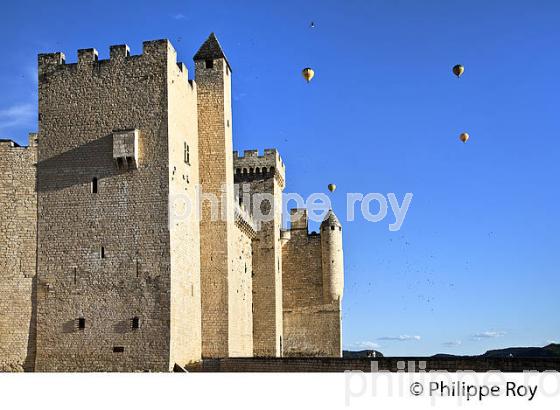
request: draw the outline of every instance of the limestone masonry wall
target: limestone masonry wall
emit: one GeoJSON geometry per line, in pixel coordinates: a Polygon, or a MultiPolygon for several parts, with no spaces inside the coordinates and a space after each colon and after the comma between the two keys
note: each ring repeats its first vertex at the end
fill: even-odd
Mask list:
{"type": "MultiPolygon", "coordinates": [[[[36,371],[150,370],[165,371],[170,370],[171,286],[171,246],[168,222],[168,200],[170,191],[169,126],[169,96],[168,83],[169,65],[176,66],[175,53],[167,40],[144,42],[143,55],[129,57],[126,46],[112,47],[110,60],[98,61],[96,50],[79,50],[77,64],[65,64],[62,54],[39,55],[39,121],[38,202],[38,273],[37,354],[36,371]],[[139,129],[139,163],[137,169],[121,169],[113,162],[112,137],[113,130],[139,129]]],[[[185,266],[180,268],[196,272],[196,267],[185,266]]]]}
{"type": "Polygon", "coordinates": [[[186,205],[196,203],[196,188],[199,184],[198,127],[197,94],[195,81],[189,81],[187,68],[181,63],[173,64],[176,59],[176,55],[169,55],[167,80],[168,92],[168,105],[169,195],[169,208],[171,283],[170,365],[176,363],[183,364],[198,360],[201,356],[201,310],[200,287],[200,227],[198,218],[193,214],[187,215],[186,205]]]}
{"type": "Polygon", "coordinates": [[[235,182],[243,205],[252,211],[257,227],[257,232],[253,242],[253,303],[254,307],[253,322],[254,356],[281,356],[283,348],[282,277],[282,256],[280,238],[282,203],[282,193],[284,186],[285,172],[284,165],[277,151],[272,149],[267,149],[263,156],[259,156],[257,150],[245,151],[242,158],[234,151],[234,158],[235,182]],[[268,193],[268,198],[261,196],[268,193]]]}
{"type": "Polygon", "coordinates": [[[234,199],[227,194],[227,180],[231,168],[227,165],[232,163],[230,152],[231,145],[226,137],[226,118],[229,114],[225,105],[226,82],[225,75],[226,65],[224,60],[213,61],[212,67],[206,68],[206,60],[195,61],[196,77],[198,89],[200,178],[201,191],[218,199],[218,213],[213,213],[212,203],[202,202],[200,230],[202,277],[201,275],[202,325],[202,357],[226,357],[229,353],[229,275],[232,270],[229,242],[233,239],[232,226],[227,220],[229,209],[234,199]]]}
{"type": "Polygon", "coordinates": [[[284,355],[294,357],[342,357],[341,329],[341,309],[339,304],[334,303],[308,307],[301,307],[290,309],[284,309],[284,332],[286,343],[284,349],[284,355]]]}
{"type": "Polygon", "coordinates": [[[229,312],[235,312],[234,320],[228,320],[228,332],[230,336],[229,353],[229,357],[251,357],[253,354],[253,314],[252,275],[253,269],[251,252],[252,252],[252,236],[241,228],[236,226],[233,235],[233,242],[234,246],[231,258],[232,271],[230,276],[229,289],[229,312]]]}
{"type": "Polygon", "coordinates": [[[11,141],[0,140],[0,313],[0,371],[12,371],[33,370],[35,357],[35,313],[36,245],[36,224],[37,200],[35,192],[36,164],[36,152],[35,135],[30,137],[30,147],[20,147],[11,141]]]}
{"type": "Polygon", "coordinates": [[[331,292],[325,287],[330,286],[331,278],[324,274],[342,275],[342,253],[330,251],[332,246],[342,246],[340,232],[337,227],[332,231],[327,219],[321,226],[321,234],[309,234],[307,212],[303,209],[293,209],[290,216],[291,228],[285,235],[283,250],[283,285],[284,321],[283,325],[285,341],[284,356],[333,357],[342,357],[341,320],[341,300],[330,298],[331,292]],[[335,252],[340,260],[334,265],[335,269],[331,269],[331,257],[335,252]],[[334,235],[337,239],[333,241],[331,235],[334,235]],[[325,282],[325,277],[330,278],[325,282]]]}
{"type": "MultiPolygon", "coordinates": [[[[307,214],[301,216],[301,227],[292,222],[292,227],[290,231],[290,239],[283,245],[283,271],[284,309],[291,309],[302,307],[316,306],[323,303],[323,287],[322,268],[321,237],[317,234],[308,234],[307,219],[307,214]]],[[[304,209],[299,211],[303,213],[304,209]]]]}

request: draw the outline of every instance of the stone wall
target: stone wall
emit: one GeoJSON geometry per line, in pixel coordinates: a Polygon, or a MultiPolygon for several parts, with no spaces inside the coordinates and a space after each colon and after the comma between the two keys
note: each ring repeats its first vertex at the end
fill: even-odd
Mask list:
{"type": "MultiPolygon", "coordinates": [[[[196,84],[190,80],[186,66],[181,63],[177,64],[169,63],[167,79],[168,87],[168,111],[169,189],[170,213],[169,217],[170,235],[171,281],[170,364],[183,364],[201,359],[201,310],[200,287],[200,226],[196,208],[197,194],[196,189],[199,184],[198,129],[197,95],[196,84]]],[[[169,55],[169,59],[172,63],[177,57],[169,55]]]]}
{"type": "Polygon", "coordinates": [[[230,276],[229,288],[228,307],[230,312],[236,312],[234,319],[229,321],[228,330],[230,336],[229,351],[229,357],[253,357],[253,310],[252,277],[253,268],[252,263],[252,240],[253,234],[246,231],[240,227],[236,225],[233,242],[235,246],[231,258],[232,273],[230,276]]]}
{"type": "Polygon", "coordinates": [[[284,332],[285,340],[284,355],[291,357],[297,356],[302,357],[341,357],[341,311],[340,306],[336,303],[306,307],[297,307],[290,309],[284,308],[284,332]]]}
{"type": "Polygon", "coordinates": [[[35,180],[36,146],[32,135],[29,147],[20,147],[11,141],[0,140],[0,317],[0,371],[30,371],[34,369],[35,353],[35,309],[34,298],[36,271],[36,223],[37,201],[35,189],[35,180]]]}
{"type": "Polygon", "coordinates": [[[308,222],[306,210],[301,209],[295,209],[291,211],[291,229],[283,234],[283,322],[285,342],[284,351],[284,356],[309,356],[342,357],[341,311],[340,301],[325,301],[324,294],[323,254],[322,239],[321,235],[314,233],[308,234],[308,222]]]}
{"type": "Polygon", "coordinates": [[[280,237],[282,206],[282,192],[284,187],[285,173],[284,165],[277,151],[272,149],[267,149],[262,156],[258,156],[258,150],[244,151],[244,156],[240,157],[237,152],[233,153],[234,160],[235,180],[239,196],[245,207],[251,210],[257,227],[257,232],[252,244],[253,250],[253,332],[254,356],[281,356],[283,348],[282,285],[282,255],[280,237]]]}
{"type": "MultiPolygon", "coordinates": [[[[38,177],[38,249],[37,371],[126,371],[137,370],[168,371],[172,365],[170,361],[172,272],[174,277],[179,274],[171,259],[168,203],[171,179],[170,146],[180,144],[186,136],[169,143],[169,68],[176,65],[174,50],[167,40],[145,42],[142,55],[130,57],[127,46],[111,47],[111,60],[98,61],[96,50],[79,50],[77,64],[65,64],[63,54],[39,55],[39,139],[44,142],[39,145],[38,177]],[[139,133],[138,167],[132,169],[119,167],[112,158],[112,131],[137,129],[139,133]],[[138,329],[133,328],[134,318],[138,319],[138,329]]],[[[196,257],[192,265],[178,268],[196,273],[196,257]]],[[[189,355],[176,349],[173,354],[185,358],[189,355]]],[[[179,125],[174,130],[187,129],[187,125],[179,125]]]]}
{"type": "Polygon", "coordinates": [[[235,242],[240,240],[235,223],[235,203],[233,173],[233,157],[231,95],[231,69],[213,33],[202,46],[194,57],[198,92],[200,178],[200,186],[203,197],[210,196],[217,200],[217,211],[208,200],[203,200],[201,208],[200,237],[201,249],[202,334],[202,357],[226,357],[233,354],[246,354],[252,343],[245,338],[239,339],[246,331],[245,325],[239,327],[236,323],[243,320],[251,306],[251,299],[238,298],[238,292],[241,286],[246,292],[246,285],[241,285],[246,279],[244,269],[239,269],[237,260],[240,255],[240,248],[246,247],[235,242]]]}
{"type": "Polygon", "coordinates": [[[505,358],[482,358],[474,357],[452,358],[410,357],[390,357],[373,359],[311,358],[268,358],[205,360],[186,369],[191,372],[329,372],[335,372],[354,371],[369,372],[373,370],[394,372],[409,369],[414,372],[420,371],[420,365],[427,371],[447,371],[451,372],[464,371],[487,372],[491,371],[512,372],[535,371],[560,371],[560,359],[530,358],[525,359],[505,358]]]}
{"type": "Polygon", "coordinates": [[[292,309],[300,307],[306,307],[319,305],[323,303],[323,291],[322,286],[323,282],[321,250],[321,239],[319,234],[308,234],[307,226],[303,229],[292,229],[290,232],[290,239],[283,245],[283,293],[284,309],[292,309]]]}

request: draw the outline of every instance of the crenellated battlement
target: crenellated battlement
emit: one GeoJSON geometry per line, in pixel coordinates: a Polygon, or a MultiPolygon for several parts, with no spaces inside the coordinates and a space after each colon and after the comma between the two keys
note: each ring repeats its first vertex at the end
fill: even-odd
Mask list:
{"type": "Polygon", "coordinates": [[[290,231],[303,230],[307,235],[308,231],[308,216],[306,208],[293,208],[289,210],[290,222],[290,231]]]}
{"type": "Polygon", "coordinates": [[[40,77],[64,69],[68,70],[86,68],[94,66],[99,68],[109,66],[113,64],[121,64],[132,61],[145,60],[150,62],[167,60],[172,64],[177,66],[178,72],[183,73],[188,76],[188,71],[186,67],[183,63],[177,62],[177,54],[172,44],[166,39],[162,39],[143,42],[143,50],[141,55],[131,55],[129,46],[125,44],[113,45],[109,46],[109,59],[99,59],[99,52],[94,48],[77,49],[77,63],[67,63],[65,54],[61,52],[39,54],[38,59],[39,73],[40,77]]]}
{"type": "Polygon", "coordinates": [[[29,133],[28,136],[28,144],[27,146],[23,146],[19,144],[13,140],[9,139],[0,139],[0,146],[4,148],[8,148],[21,149],[36,148],[38,145],[38,134],[36,133],[29,133]]]}
{"type": "Polygon", "coordinates": [[[276,177],[281,186],[284,187],[285,182],[285,166],[280,155],[276,149],[265,149],[263,155],[259,155],[259,150],[245,150],[242,157],[237,151],[233,151],[233,158],[236,182],[240,182],[262,178],[267,178],[276,177]]]}
{"type": "Polygon", "coordinates": [[[259,150],[244,150],[243,156],[239,156],[239,151],[233,151],[234,160],[239,160],[260,159],[262,160],[267,159],[271,159],[275,161],[279,161],[283,167],[283,162],[277,149],[274,148],[264,149],[264,155],[259,155],[259,150]]]}
{"type": "Polygon", "coordinates": [[[110,59],[113,60],[122,60],[131,56],[129,46],[125,44],[120,44],[122,45],[114,45],[110,46],[110,59]]]}
{"type": "Polygon", "coordinates": [[[78,64],[87,64],[95,62],[99,61],[98,60],[98,51],[94,48],[89,48],[87,49],[80,49],[77,51],[78,57],[78,64]]]}
{"type": "Polygon", "coordinates": [[[3,146],[11,148],[20,148],[20,145],[14,141],[10,139],[0,139],[0,146],[3,146]]]}

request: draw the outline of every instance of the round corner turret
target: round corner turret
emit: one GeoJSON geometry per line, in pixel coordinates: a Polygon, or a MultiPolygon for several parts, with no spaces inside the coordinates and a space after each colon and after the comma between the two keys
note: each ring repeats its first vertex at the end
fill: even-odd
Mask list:
{"type": "Polygon", "coordinates": [[[332,303],[341,301],[343,293],[344,272],[342,242],[342,225],[332,210],[329,210],[321,225],[321,239],[322,259],[323,281],[323,295],[324,303],[332,303]]]}

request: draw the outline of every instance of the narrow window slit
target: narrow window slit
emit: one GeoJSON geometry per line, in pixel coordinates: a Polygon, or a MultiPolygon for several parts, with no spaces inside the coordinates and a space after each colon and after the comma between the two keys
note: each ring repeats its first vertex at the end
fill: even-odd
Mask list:
{"type": "Polygon", "coordinates": [[[190,149],[189,145],[185,142],[184,143],[184,162],[188,165],[190,165],[190,149]]]}

